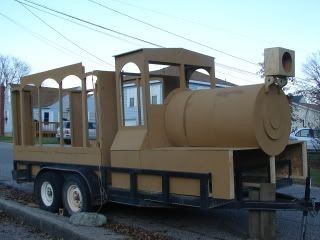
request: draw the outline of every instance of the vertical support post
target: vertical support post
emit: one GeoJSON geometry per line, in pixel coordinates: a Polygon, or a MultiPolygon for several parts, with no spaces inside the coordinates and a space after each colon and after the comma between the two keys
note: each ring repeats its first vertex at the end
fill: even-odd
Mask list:
{"type": "Polygon", "coordinates": [[[140,80],[138,77],[135,82],[136,82],[137,96],[137,105],[138,111],[137,115],[138,114],[137,118],[138,120],[137,122],[139,126],[142,124],[141,117],[141,99],[140,84],[140,80]]]}
{"type": "Polygon", "coordinates": [[[291,178],[292,174],[292,164],[291,160],[288,160],[288,178],[291,178]]]}
{"type": "Polygon", "coordinates": [[[20,113],[19,101],[20,91],[12,91],[11,94],[11,106],[12,112],[13,136],[13,141],[14,145],[21,145],[21,128],[19,120],[18,120],[20,113]]]}
{"type": "Polygon", "coordinates": [[[137,176],[136,172],[131,172],[130,175],[130,195],[132,200],[135,200],[137,192],[137,176]]]}
{"type": "Polygon", "coordinates": [[[213,64],[209,71],[210,76],[210,80],[211,88],[215,88],[216,86],[215,70],[215,65],[213,64]]]}
{"type": "MultiPolygon", "coordinates": [[[[96,86],[96,82],[95,84],[93,81],[92,79],[93,88],[94,99],[95,111],[96,130],[96,146],[100,146],[100,114],[101,109],[100,108],[100,104],[98,104],[98,98],[96,86]]],[[[94,73],[92,71],[92,78],[94,73]]]]}
{"type": "Polygon", "coordinates": [[[41,86],[39,86],[38,89],[38,120],[39,136],[39,145],[42,146],[42,117],[41,100],[41,86]]]}
{"type": "Polygon", "coordinates": [[[241,201],[243,197],[243,193],[242,180],[242,169],[240,168],[236,168],[235,175],[235,179],[236,198],[237,200],[241,201]]]}
{"type": "Polygon", "coordinates": [[[206,175],[205,177],[201,177],[200,180],[200,205],[201,209],[207,209],[208,207],[208,178],[206,175]]]}
{"type": "Polygon", "coordinates": [[[22,88],[20,91],[20,114],[21,122],[20,120],[21,128],[21,145],[24,146],[25,146],[25,123],[24,118],[25,120],[24,113],[24,92],[22,88]]]}
{"type": "MultiPolygon", "coordinates": [[[[117,101],[118,119],[121,120],[122,121],[118,121],[118,128],[125,126],[125,122],[124,101],[124,81],[123,74],[121,71],[119,74],[119,82],[118,81],[116,83],[117,97],[117,101]]],[[[118,80],[118,75],[117,73],[116,79],[117,81],[118,80]]]]}
{"type": "Polygon", "coordinates": [[[82,109],[83,131],[82,129],[83,133],[83,147],[88,147],[88,118],[87,97],[86,84],[86,80],[85,76],[82,80],[82,109]]]}
{"type": "MultiPolygon", "coordinates": [[[[272,210],[268,211],[261,211],[260,216],[260,231],[261,239],[265,240],[269,240],[276,239],[276,211],[272,210]]],[[[276,184],[263,183],[261,184],[260,193],[260,200],[263,201],[273,201],[275,200],[276,190],[276,184]]]]}
{"type": "MultiPolygon", "coordinates": [[[[301,225],[300,240],[304,240],[306,239],[307,223],[308,211],[303,211],[303,213],[301,225]]],[[[308,174],[308,175],[305,182],[305,190],[304,199],[306,202],[310,200],[310,188],[311,184],[310,173],[310,169],[309,167],[308,174]]]]}
{"type": "Polygon", "coordinates": [[[4,85],[2,84],[0,84],[0,135],[4,135],[5,119],[6,116],[4,116],[4,112],[5,100],[6,99],[5,95],[5,91],[9,91],[9,88],[6,90],[4,85]]]}
{"type": "MultiPolygon", "coordinates": [[[[252,239],[259,239],[260,237],[260,211],[254,210],[249,210],[248,220],[248,224],[249,238],[252,239]]],[[[260,197],[259,190],[257,189],[250,189],[249,192],[249,200],[252,201],[259,201],[260,197]]]]}
{"type": "Polygon", "coordinates": [[[147,113],[147,106],[149,102],[150,98],[148,83],[149,85],[149,64],[148,60],[144,59],[143,62],[143,66],[141,74],[140,86],[142,90],[141,89],[142,96],[139,97],[142,98],[141,105],[141,115],[140,120],[142,125],[147,126],[148,122],[147,113]]]}
{"type": "Polygon", "coordinates": [[[63,111],[62,94],[62,80],[59,84],[59,117],[60,133],[60,146],[64,147],[64,143],[63,126],[63,111]]]}
{"type": "MultiPolygon", "coordinates": [[[[257,210],[249,210],[249,217],[248,221],[249,227],[249,237],[253,239],[271,240],[276,239],[276,211],[272,210],[265,211],[257,210]]],[[[274,201],[276,194],[276,185],[268,183],[262,183],[260,186],[260,190],[256,189],[249,191],[249,199],[253,201],[274,201]]]]}
{"type": "Polygon", "coordinates": [[[180,64],[179,68],[180,82],[180,87],[181,89],[185,89],[186,87],[186,79],[185,70],[185,66],[184,64],[180,64]]]}
{"type": "Polygon", "coordinates": [[[275,161],[275,157],[273,156],[272,155],[269,159],[270,172],[269,177],[270,175],[270,183],[275,184],[276,182],[276,174],[275,161]]]}
{"type": "Polygon", "coordinates": [[[169,180],[169,176],[166,174],[162,176],[162,190],[163,198],[164,202],[168,202],[169,201],[170,187],[169,180]]]}
{"type": "Polygon", "coordinates": [[[302,161],[303,173],[303,177],[306,178],[308,177],[308,167],[307,152],[307,146],[306,142],[303,142],[302,151],[302,161]]]}

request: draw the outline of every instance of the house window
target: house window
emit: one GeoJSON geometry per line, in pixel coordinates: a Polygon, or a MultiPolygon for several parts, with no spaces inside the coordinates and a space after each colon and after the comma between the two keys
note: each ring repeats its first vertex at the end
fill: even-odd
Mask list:
{"type": "Polygon", "coordinates": [[[157,104],[158,100],[157,102],[157,97],[155,94],[153,97],[152,95],[151,104],[157,104]]]}
{"type": "Polygon", "coordinates": [[[96,120],[96,116],[95,112],[88,112],[88,121],[93,122],[97,121],[96,120]]]}
{"type": "Polygon", "coordinates": [[[49,122],[49,118],[50,120],[49,116],[50,116],[49,112],[44,112],[44,117],[43,121],[45,122],[49,122]]]}
{"type": "Polygon", "coordinates": [[[4,113],[5,113],[4,118],[6,124],[7,124],[9,117],[9,111],[6,110],[4,113]]]}
{"type": "Polygon", "coordinates": [[[150,104],[156,105],[159,104],[163,104],[163,84],[162,80],[154,79],[152,81],[151,79],[149,83],[150,99],[150,104]]]}
{"type": "Polygon", "coordinates": [[[132,97],[130,98],[129,99],[129,107],[134,107],[135,106],[135,102],[133,97],[132,97]]]}

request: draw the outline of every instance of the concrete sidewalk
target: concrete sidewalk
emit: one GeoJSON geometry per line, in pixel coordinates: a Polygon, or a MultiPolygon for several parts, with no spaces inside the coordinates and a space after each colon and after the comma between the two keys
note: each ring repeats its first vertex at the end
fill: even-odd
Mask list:
{"type": "Polygon", "coordinates": [[[19,204],[13,201],[9,200],[0,199],[0,210],[3,210],[6,214],[15,218],[27,224],[37,228],[42,231],[47,233],[55,237],[66,239],[91,240],[119,240],[130,239],[129,237],[122,235],[116,233],[110,230],[105,228],[89,227],[79,226],[75,226],[69,223],[69,218],[61,216],[38,209],[19,204]]]}

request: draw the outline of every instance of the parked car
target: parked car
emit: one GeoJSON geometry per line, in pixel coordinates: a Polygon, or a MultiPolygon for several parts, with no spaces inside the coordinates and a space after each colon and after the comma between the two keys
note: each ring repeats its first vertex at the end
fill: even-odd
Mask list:
{"type": "Polygon", "coordinates": [[[320,151],[320,129],[302,128],[298,128],[297,130],[293,131],[290,135],[290,140],[301,140],[306,142],[307,146],[307,150],[316,151],[320,151]]]}
{"type": "MultiPolygon", "coordinates": [[[[63,135],[64,143],[69,144],[71,143],[71,136],[70,121],[64,121],[63,124],[63,135]]],[[[89,140],[95,140],[96,138],[96,123],[94,122],[88,122],[88,136],[89,140]]],[[[59,142],[60,136],[60,127],[58,127],[57,130],[56,137],[58,140],[59,142]]]]}

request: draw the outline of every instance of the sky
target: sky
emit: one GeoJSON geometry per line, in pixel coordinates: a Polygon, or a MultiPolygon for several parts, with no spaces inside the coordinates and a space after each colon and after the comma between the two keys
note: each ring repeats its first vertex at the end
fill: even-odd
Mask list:
{"type": "MultiPolygon", "coordinates": [[[[97,2],[166,30],[198,42],[209,47],[205,47],[179,38],[140,23],[99,6],[87,0],[57,0],[53,1],[37,0],[32,1],[115,30],[152,42],[165,47],[181,47],[215,57],[217,77],[240,85],[263,83],[262,79],[255,74],[259,69],[256,63],[262,62],[264,48],[273,47],[285,47],[295,51],[296,77],[305,78],[302,68],[303,64],[312,53],[320,50],[320,16],[318,12],[320,8],[320,1],[314,0],[244,0],[240,1],[232,0],[165,0],[157,1],[137,0],[133,1],[125,0],[94,0],[97,2]]],[[[0,39],[0,54],[14,56],[19,58],[30,64],[33,73],[39,72],[79,62],[83,63],[87,71],[98,70],[114,70],[114,55],[140,48],[154,46],[99,29],[118,38],[91,30],[29,7],[29,9],[51,26],[78,45],[81,49],[72,44],[38,19],[19,3],[13,0],[0,0],[0,28],[2,32],[0,39]],[[5,15],[15,21],[19,27],[1,15],[5,15]]]]}

